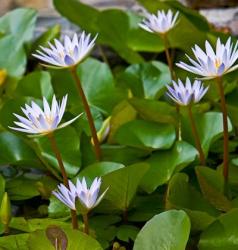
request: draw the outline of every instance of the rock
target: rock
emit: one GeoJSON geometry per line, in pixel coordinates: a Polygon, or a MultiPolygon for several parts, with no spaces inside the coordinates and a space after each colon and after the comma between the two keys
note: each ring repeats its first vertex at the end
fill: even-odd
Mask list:
{"type": "Polygon", "coordinates": [[[32,8],[36,8],[34,9],[41,10],[51,8],[51,9],[53,8],[52,1],[48,0],[14,0],[14,4],[17,6],[22,6],[32,8]]]}
{"type": "Polygon", "coordinates": [[[238,7],[234,8],[230,8],[210,9],[202,9],[201,8],[200,13],[206,17],[208,21],[215,24],[215,23],[220,24],[226,24],[234,19],[234,18],[238,12],[238,7]]]}
{"type": "MultiPolygon", "coordinates": [[[[40,34],[47,29],[47,27],[51,26],[57,23],[61,24],[63,33],[70,33],[72,29],[74,32],[78,28],[67,21],[67,20],[59,16],[59,15],[53,8],[52,4],[52,0],[1,0],[0,9],[0,14],[5,13],[11,9],[18,7],[30,7],[35,8],[39,10],[39,16],[36,30],[36,34],[40,34]]],[[[238,35],[238,6],[233,8],[225,8],[205,9],[201,9],[200,13],[206,17],[209,22],[215,25],[218,29],[230,31],[231,30],[234,35],[238,35]]],[[[143,8],[140,6],[136,0],[80,0],[85,3],[93,6],[100,9],[111,8],[116,8],[129,9],[137,12],[141,12],[143,8]]],[[[178,0],[183,4],[188,4],[188,1],[196,1],[194,0],[178,0]]],[[[212,3],[215,4],[215,2],[222,4],[222,0],[213,0],[212,3]]],[[[209,2],[205,0],[201,2],[209,2]]]]}
{"type": "Polygon", "coordinates": [[[8,0],[1,0],[0,7],[0,15],[2,15],[8,11],[8,10],[12,8],[12,1],[8,0]]]}
{"type": "Polygon", "coordinates": [[[215,9],[211,9],[207,10],[204,9],[200,10],[200,13],[204,16],[205,16],[208,21],[216,26],[218,29],[230,31],[233,35],[238,35],[238,7],[234,8],[229,8],[223,9],[225,8],[215,9]]]}

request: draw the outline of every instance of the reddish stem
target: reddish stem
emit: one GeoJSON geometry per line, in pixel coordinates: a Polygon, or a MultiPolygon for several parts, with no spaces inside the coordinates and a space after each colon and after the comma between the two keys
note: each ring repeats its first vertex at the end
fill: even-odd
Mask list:
{"type": "Polygon", "coordinates": [[[84,228],[84,233],[85,233],[89,235],[89,226],[88,213],[86,214],[81,215],[83,216],[84,228]]]}
{"type": "Polygon", "coordinates": [[[200,163],[201,165],[205,166],[206,164],[205,156],[202,148],[200,140],[196,126],[196,125],[192,112],[190,104],[188,107],[188,112],[191,125],[192,131],[194,138],[196,147],[199,153],[199,157],[200,163]]]}
{"type": "Polygon", "coordinates": [[[101,157],[101,151],[99,141],[97,136],[97,132],[95,127],[93,119],[88,102],[83,90],[80,80],[77,74],[76,67],[72,67],[74,68],[71,68],[71,72],[76,84],[78,91],[79,94],[81,98],[87,117],[93,140],[95,153],[97,160],[100,161],[101,157]]]}
{"type": "MultiPolygon", "coordinates": [[[[59,150],[53,133],[49,133],[51,134],[48,134],[48,138],[51,144],[52,149],[56,157],[58,164],[60,168],[63,179],[63,182],[66,187],[69,188],[68,178],[67,175],[63,162],[61,154],[59,150]]],[[[73,229],[78,229],[78,224],[77,215],[76,211],[71,209],[71,213],[72,225],[73,229]]]]}

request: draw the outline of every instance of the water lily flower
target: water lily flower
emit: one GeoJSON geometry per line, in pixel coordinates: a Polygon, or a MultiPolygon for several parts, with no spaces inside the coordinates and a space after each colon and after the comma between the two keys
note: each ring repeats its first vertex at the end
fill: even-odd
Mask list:
{"type": "Polygon", "coordinates": [[[67,34],[64,38],[64,43],[62,43],[58,40],[54,38],[54,45],[52,45],[49,41],[48,43],[50,47],[51,48],[47,48],[40,46],[41,50],[37,50],[35,54],[33,54],[33,56],[48,64],[46,66],[54,65],[57,68],[66,68],[74,66],[78,64],[87,56],[94,46],[95,45],[96,35],[92,40],[90,39],[91,35],[91,34],[85,35],[87,34],[83,31],[79,38],[76,32],[73,36],[72,41],[67,34]]]}
{"type": "Polygon", "coordinates": [[[191,63],[191,65],[185,63],[181,61],[175,65],[181,68],[188,71],[204,77],[207,79],[216,78],[221,76],[238,68],[238,64],[233,66],[236,61],[238,57],[238,40],[234,47],[231,41],[231,36],[224,45],[218,37],[216,44],[216,49],[215,51],[207,40],[205,43],[205,47],[206,51],[203,51],[197,44],[192,48],[196,61],[187,55],[188,58],[191,63]]]}
{"type": "Polygon", "coordinates": [[[166,33],[176,25],[176,23],[179,13],[178,11],[177,11],[174,16],[173,13],[170,9],[166,14],[164,10],[156,12],[158,13],[156,14],[158,15],[146,13],[146,17],[139,25],[140,27],[149,32],[154,33],[164,34],[166,33]]]}
{"type": "Polygon", "coordinates": [[[73,210],[76,210],[75,201],[76,197],[77,197],[76,193],[76,189],[74,184],[69,180],[69,187],[68,189],[65,185],[61,184],[58,185],[58,190],[52,192],[55,197],[61,201],[64,204],[68,207],[73,210]]]}
{"type": "Polygon", "coordinates": [[[58,185],[58,190],[60,191],[53,191],[52,193],[63,203],[70,208],[74,210],[76,210],[75,205],[76,198],[78,198],[82,206],[88,211],[89,211],[98,205],[101,201],[105,195],[108,189],[107,189],[98,197],[100,189],[101,183],[101,178],[95,178],[91,186],[88,189],[87,184],[85,179],[83,176],[82,183],[78,178],[75,186],[70,180],[69,183],[69,188],[62,184],[58,185]]]}
{"type": "Polygon", "coordinates": [[[65,111],[67,100],[67,95],[63,97],[61,104],[57,101],[54,95],[53,98],[51,108],[47,101],[45,97],[43,97],[43,104],[44,110],[34,102],[32,101],[30,106],[25,103],[25,108],[21,108],[26,117],[24,117],[14,113],[14,115],[20,120],[13,122],[19,127],[8,127],[14,130],[23,132],[31,134],[48,134],[52,132],[57,129],[65,127],[75,121],[81,114],[71,120],[66,122],[59,125],[61,121],[65,111]]]}
{"type": "Polygon", "coordinates": [[[191,103],[195,103],[199,102],[206,93],[208,91],[208,87],[204,88],[203,84],[199,80],[195,80],[193,84],[191,84],[190,78],[186,78],[186,80],[185,85],[179,78],[177,82],[173,81],[173,87],[167,85],[168,92],[167,93],[168,96],[179,105],[186,106],[190,104],[191,103]]]}
{"type": "Polygon", "coordinates": [[[91,186],[92,187],[87,187],[87,184],[85,178],[83,178],[81,182],[78,178],[76,184],[76,189],[77,197],[79,198],[81,205],[89,211],[98,205],[101,201],[105,195],[108,189],[107,189],[98,197],[100,189],[101,183],[101,178],[95,178],[91,186]]]}

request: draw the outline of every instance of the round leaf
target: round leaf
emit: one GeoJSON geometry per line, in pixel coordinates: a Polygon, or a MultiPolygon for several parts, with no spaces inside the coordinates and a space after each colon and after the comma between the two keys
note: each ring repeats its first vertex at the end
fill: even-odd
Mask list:
{"type": "Polygon", "coordinates": [[[3,250],[10,250],[8,249],[15,250],[22,250],[27,249],[26,241],[29,236],[30,235],[25,233],[23,234],[19,234],[6,236],[4,237],[0,237],[0,249],[3,250]]]}
{"type": "Polygon", "coordinates": [[[103,176],[119,169],[123,168],[124,166],[123,164],[112,162],[98,162],[88,166],[81,171],[77,177],[87,177],[87,179],[91,179],[92,180],[97,177],[102,176],[103,176]]]}
{"type": "Polygon", "coordinates": [[[237,242],[238,234],[238,226],[237,228],[238,220],[238,209],[235,209],[221,216],[204,231],[201,235],[201,237],[199,243],[199,250],[237,250],[238,248],[238,240],[237,242]]]}
{"type": "Polygon", "coordinates": [[[135,120],[125,124],[118,129],[115,135],[115,140],[120,144],[140,148],[149,150],[158,149],[167,149],[171,147],[174,142],[176,136],[174,127],[171,125],[158,124],[158,123],[140,120],[135,120]]]}
{"type": "Polygon", "coordinates": [[[171,210],[162,213],[153,217],[150,221],[148,221],[139,233],[135,241],[133,250],[143,250],[147,249],[166,250],[184,250],[186,246],[188,239],[190,231],[190,222],[188,217],[184,211],[171,210]]]}
{"type": "Polygon", "coordinates": [[[28,165],[32,167],[35,166],[39,166],[39,162],[36,155],[32,149],[26,144],[22,138],[14,134],[5,131],[0,133],[0,146],[3,152],[5,153],[0,155],[0,164],[15,164],[27,166],[28,165]]]}
{"type": "Polygon", "coordinates": [[[133,165],[122,168],[108,174],[103,177],[102,187],[102,191],[103,190],[109,187],[109,188],[105,197],[105,200],[108,200],[114,208],[117,208],[121,210],[127,210],[129,207],[132,200],[135,195],[141,179],[145,173],[148,169],[148,165],[144,163],[138,163],[133,165]]]}
{"type": "MultiPolygon", "coordinates": [[[[67,237],[68,241],[68,245],[67,250],[87,250],[91,249],[96,250],[102,250],[102,248],[98,242],[96,240],[89,236],[77,230],[73,230],[68,228],[63,228],[63,230],[67,237]]],[[[29,248],[29,250],[40,250],[45,249],[50,250],[54,250],[55,248],[51,243],[49,239],[47,238],[46,233],[44,230],[36,230],[35,232],[31,233],[28,239],[27,244],[29,248]]]]}
{"type": "Polygon", "coordinates": [[[148,62],[140,64],[135,64],[128,67],[123,74],[121,80],[123,80],[131,90],[133,94],[133,96],[142,97],[146,99],[157,99],[163,94],[165,86],[170,82],[170,75],[169,71],[168,66],[160,62],[152,61],[153,62],[148,62]]]}
{"type": "Polygon", "coordinates": [[[36,71],[38,72],[34,72],[27,75],[19,81],[16,91],[16,94],[19,95],[32,97],[40,99],[42,99],[42,95],[43,96],[47,99],[51,99],[53,95],[54,92],[51,84],[51,80],[50,75],[48,72],[44,71],[36,71]]]}
{"type": "MultiPolygon", "coordinates": [[[[222,113],[214,112],[208,112],[204,114],[194,115],[196,122],[197,129],[199,134],[203,150],[207,154],[212,143],[216,140],[222,137],[223,133],[223,128],[222,113]]],[[[189,119],[183,119],[182,133],[182,137],[188,141],[192,143],[193,143],[193,138],[191,130],[191,126],[188,120],[189,119]]],[[[228,121],[228,125],[229,133],[232,129],[232,125],[229,119],[228,121]]]]}
{"type": "MultiPolygon", "coordinates": [[[[79,170],[81,165],[81,160],[79,136],[77,134],[76,130],[72,127],[69,126],[59,130],[55,133],[55,137],[57,145],[62,156],[63,162],[64,162],[64,166],[69,177],[76,175],[79,170]]],[[[41,137],[35,139],[40,148],[41,154],[54,168],[59,170],[59,168],[57,160],[53,151],[52,150],[49,140],[47,137],[41,137]]]]}
{"type": "Polygon", "coordinates": [[[156,152],[146,161],[150,166],[150,168],[145,175],[142,180],[141,187],[145,190],[150,193],[154,191],[157,187],[166,183],[172,176],[175,172],[179,171],[185,167],[190,163],[196,159],[197,153],[196,149],[188,143],[181,141],[175,143],[172,149],[166,151],[156,152]]]}

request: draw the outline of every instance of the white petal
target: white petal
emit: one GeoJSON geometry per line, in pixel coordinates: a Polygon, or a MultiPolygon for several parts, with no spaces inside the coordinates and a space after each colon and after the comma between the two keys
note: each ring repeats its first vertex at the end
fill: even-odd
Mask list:
{"type": "Polygon", "coordinates": [[[83,113],[81,113],[81,114],[70,120],[66,122],[61,124],[61,125],[58,126],[58,129],[63,128],[69,125],[79,118],[83,113]]]}
{"type": "Polygon", "coordinates": [[[107,192],[109,188],[107,188],[100,196],[97,200],[95,204],[94,205],[95,208],[102,200],[107,192]]]}
{"type": "Polygon", "coordinates": [[[209,56],[213,61],[216,57],[216,56],[209,42],[207,41],[206,40],[205,44],[207,56],[209,56]]]}
{"type": "Polygon", "coordinates": [[[21,128],[11,127],[9,125],[9,128],[14,130],[27,133],[32,134],[37,134],[38,132],[39,131],[30,130],[21,128]]]}
{"type": "Polygon", "coordinates": [[[62,118],[64,114],[67,102],[67,99],[68,95],[65,95],[62,100],[62,102],[59,109],[59,120],[61,121],[62,118]]]}
{"type": "Polygon", "coordinates": [[[50,107],[45,97],[43,97],[43,100],[44,112],[46,116],[50,116],[51,112],[50,107]]]}

